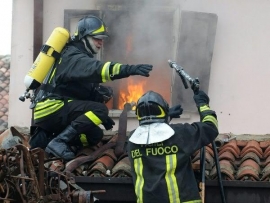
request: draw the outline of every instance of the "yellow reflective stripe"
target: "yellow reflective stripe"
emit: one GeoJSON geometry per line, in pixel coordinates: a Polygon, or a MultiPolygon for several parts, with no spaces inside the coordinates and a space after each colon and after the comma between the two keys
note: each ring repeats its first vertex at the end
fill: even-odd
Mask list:
{"type": "Polygon", "coordinates": [[[168,190],[169,197],[170,203],[180,203],[180,197],[178,188],[177,183],[177,181],[175,175],[175,171],[177,164],[176,154],[171,154],[173,155],[167,155],[166,158],[166,171],[165,178],[168,190]]]}
{"type": "Polygon", "coordinates": [[[88,146],[88,142],[85,134],[81,134],[80,136],[80,140],[83,145],[84,146],[88,146]]]}
{"type": "Polygon", "coordinates": [[[123,64],[117,63],[113,66],[112,76],[113,75],[118,75],[120,72],[120,66],[123,64]]]}
{"type": "Polygon", "coordinates": [[[63,103],[63,101],[61,100],[52,100],[48,99],[42,102],[38,102],[36,105],[35,110],[40,110],[48,107],[53,105],[63,103]]]}
{"type": "Polygon", "coordinates": [[[57,111],[64,106],[64,102],[61,100],[44,100],[46,101],[37,103],[36,108],[34,110],[34,119],[38,119],[44,117],[53,113],[57,111]]]}
{"type": "MultiPolygon", "coordinates": [[[[217,119],[213,116],[212,115],[208,115],[204,117],[202,121],[203,122],[208,122],[206,121],[211,122],[216,126],[217,129],[218,127],[218,123],[217,119]]],[[[207,111],[205,110],[210,110],[210,107],[207,105],[203,105],[205,106],[200,106],[200,112],[207,111]]]]}
{"type": "Polygon", "coordinates": [[[200,106],[200,112],[207,111],[205,110],[210,110],[210,107],[207,105],[203,105],[205,106],[200,106]]]}
{"type": "Polygon", "coordinates": [[[111,62],[107,62],[103,65],[101,73],[102,81],[104,82],[111,81],[111,79],[109,73],[109,69],[111,62]]]}
{"type": "Polygon", "coordinates": [[[38,119],[44,117],[53,113],[57,111],[65,105],[63,104],[56,104],[54,105],[49,107],[43,110],[39,111],[36,112],[35,110],[34,114],[34,119],[38,119]]]}
{"type": "Polygon", "coordinates": [[[96,125],[98,125],[102,123],[102,121],[91,111],[87,111],[89,112],[85,113],[85,117],[86,116],[96,125]]]}
{"type": "Polygon", "coordinates": [[[105,28],[103,24],[102,24],[100,28],[93,32],[93,34],[97,34],[101,33],[105,31],[105,28]]]}
{"type": "Polygon", "coordinates": [[[157,118],[161,118],[165,117],[166,114],[165,113],[161,106],[158,106],[161,112],[161,114],[156,116],[157,118]]]}
{"type": "MultiPolygon", "coordinates": [[[[57,111],[64,106],[64,101],[62,100],[52,100],[48,99],[42,102],[38,102],[34,110],[34,119],[38,119],[49,115],[57,111]]],[[[72,101],[73,100],[68,100],[68,102],[72,101]]]]}
{"type": "Polygon", "coordinates": [[[143,201],[143,190],[142,192],[144,184],[143,171],[143,166],[142,159],[140,158],[138,158],[134,160],[134,169],[136,174],[135,191],[137,198],[137,203],[142,203],[143,201]]]}
{"type": "Polygon", "coordinates": [[[202,200],[192,200],[190,201],[186,201],[181,203],[202,203],[202,200]]]}
{"type": "Polygon", "coordinates": [[[202,121],[203,122],[208,122],[206,121],[211,122],[216,126],[217,129],[218,127],[218,123],[217,119],[213,116],[212,115],[208,115],[204,117],[202,121]]]}

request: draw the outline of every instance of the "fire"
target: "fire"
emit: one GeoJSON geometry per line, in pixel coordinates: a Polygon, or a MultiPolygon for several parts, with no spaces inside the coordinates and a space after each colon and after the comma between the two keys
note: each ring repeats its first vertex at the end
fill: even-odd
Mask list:
{"type": "Polygon", "coordinates": [[[137,102],[137,100],[141,97],[144,92],[144,88],[145,82],[136,83],[136,82],[131,79],[128,80],[128,85],[126,89],[127,90],[121,90],[119,94],[119,104],[118,109],[124,109],[124,105],[125,103],[129,103],[133,101],[133,102],[137,102]]]}

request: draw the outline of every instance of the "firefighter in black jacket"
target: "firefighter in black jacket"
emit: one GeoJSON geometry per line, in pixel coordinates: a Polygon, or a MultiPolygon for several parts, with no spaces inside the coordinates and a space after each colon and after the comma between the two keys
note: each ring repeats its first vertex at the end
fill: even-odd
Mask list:
{"type": "Polygon", "coordinates": [[[161,203],[200,203],[201,201],[197,184],[192,167],[190,157],[194,152],[202,147],[207,145],[213,141],[218,135],[218,124],[215,112],[209,109],[209,98],[203,91],[199,91],[194,97],[195,102],[199,110],[202,121],[189,124],[187,123],[169,124],[169,105],[160,94],[150,91],[142,96],[138,101],[136,111],[139,123],[139,127],[131,133],[128,144],[128,153],[132,168],[133,174],[133,180],[135,191],[137,198],[137,203],[151,203],[156,202],[161,203]]]}
{"type": "Polygon", "coordinates": [[[99,125],[102,124],[107,130],[112,128],[114,124],[113,120],[108,117],[108,109],[105,104],[110,98],[111,89],[98,85],[100,83],[128,77],[132,75],[139,75],[148,77],[153,65],[144,64],[136,65],[125,65],[115,62],[102,62],[94,58],[94,54],[97,54],[102,47],[104,38],[108,37],[106,27],[103,21],[97,17],[93,16],[88,16],[79,20],[76,30],[70,41],[64,48],[61,53],[61,58],[56,62],[55,71],[49,81],[50,88],[42,88],[46,93],[41,96],[37,96],[38,101],[34,109],[34,123],[38,126],[57,135],[57,136],[48,143],[45,151],[52,154],[57,157],[60,157],[67,161],[75,158],[75,153],[70,147],[70,143],[74,144],[74,140],[79,137],[83,145],[96,145],[102,138],[103,132],[99,125]],[[104,89],[108,94],[101,93],[104,89]]]}

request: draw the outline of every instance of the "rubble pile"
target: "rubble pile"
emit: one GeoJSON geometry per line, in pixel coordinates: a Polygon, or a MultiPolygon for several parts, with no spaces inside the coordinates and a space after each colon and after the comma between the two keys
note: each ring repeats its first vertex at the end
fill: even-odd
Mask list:
{"type": "Polygon", "coordinates": [[[0,55],[0,126],[5,129],[6,128],[8,127],[8,121],[9,103],[9,92],[10,74],[10,55],[0,55]]]}
{"type": "Polygon", "coordinates": [[[72,177],[68,177],[63,171],[52,170],[46,167],[51,161],[53,162],[60,159],[56,159],[48,160],[43,149],[40,148],[30,149],[26,135],[22,135],[16,128],[12,127],[3,132],[0,136],[0,202],[10,203],[8,202],[34,203],[40,202],[47,203],[83,203],[87,202],[92,203],[95,201],[93,194],[98,193],[104,193],[103,190],[86,191],[80,188],[76,183],[72,182],[72,177]]]}

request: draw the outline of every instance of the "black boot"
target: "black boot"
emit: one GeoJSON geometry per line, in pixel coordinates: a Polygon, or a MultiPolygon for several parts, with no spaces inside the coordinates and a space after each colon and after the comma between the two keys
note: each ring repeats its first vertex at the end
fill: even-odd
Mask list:
{"type": "Polygon", "coordinates": [[[69,126],[64,130],[56,137],[50,141],[45,150],[48,153],[50,153],[57,157],[63,158],[66,162],[75,158],[75,156],[74,152],[72,152],[67,143],[71,140],[77,135],[78,135],[77,131],[71,126],[69,126]]]}

